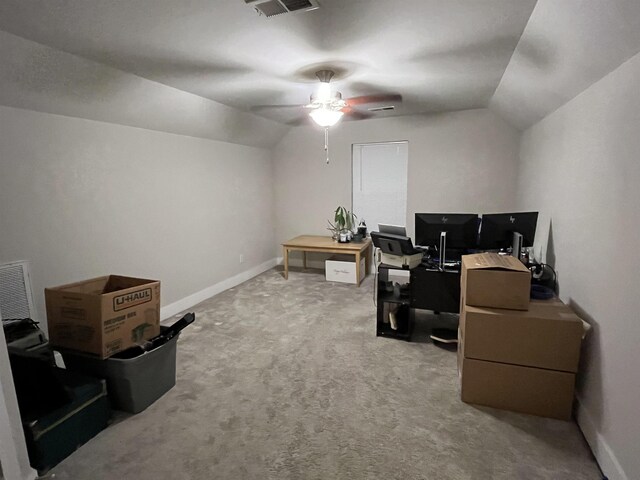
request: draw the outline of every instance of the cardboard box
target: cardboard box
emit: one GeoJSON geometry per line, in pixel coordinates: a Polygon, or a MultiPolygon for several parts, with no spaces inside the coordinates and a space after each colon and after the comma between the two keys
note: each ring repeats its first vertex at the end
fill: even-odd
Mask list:
{"type": "Polygon", "coordinates": [[[524,264],[514,257],[505,255],[499,255],[495,253],[481,253],[462,256],[461,289],[461,294],[467,305],[520,310],[527,310],[529,306],[531,279],[531,273],[524,264]]]}
{"type": "Polygon", "coordinates": [[[461,359],[461,399],[465,402],[540,416],[566,420],[571,418],[574,394],[575,374],[571,373],[492,362],[466,358],[462,354],[461,359]]]}
{"type": "Polygon", "coordinates": [[[465,342],[465,357],[475,359],[572,372],[577,372],[582,340],[584,332],[582,321],[571,309],[559,301],[532,300],[528,311],[508,310],[464,305],[460,318],[460,330],[465,342]]]}
{"type": "Polygon", "coordinates": [[[51,345],[93,354],[105,358],[160,334],[160,281],[111,275],[46,289],[45,296],[48,326],[51,345]]]}
{"type": "MultiPolygon", "coordinates": [[[[325,265],[325,272],[326,280],[329,281],[357,284],[355,256],[350,255],[335,255],[326,260],[325,265]]],[[[363,255],[360,261],[360,281],[364,280],[365,272],[365,259],[363,255]]]]}

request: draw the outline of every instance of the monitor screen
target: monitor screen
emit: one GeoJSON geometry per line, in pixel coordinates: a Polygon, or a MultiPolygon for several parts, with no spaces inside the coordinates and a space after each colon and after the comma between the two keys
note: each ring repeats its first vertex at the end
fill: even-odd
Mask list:
{"type": "Polygon", "coordinates": [[[479,246],[483,249],[495,249],[508,248],[512,246],[513,238],[513,233],[517,232],[523,235],[523,247],[532,247],[534,242],[538,212],[520,212],[518,213],[488,214],[484,214],[481,220],[480,237],[479,246]]]}
{"type": "Polygon", "coordinates": [[[478,229],[478,224],[479,218],[477,214],[470,214],[426,213],[415,213],[415,242],[417,246],[430,247],[439,245],[441,232],[447,232],[446,242],[447,248],[460,249],[473,249],[477,247],[478,229]]]}

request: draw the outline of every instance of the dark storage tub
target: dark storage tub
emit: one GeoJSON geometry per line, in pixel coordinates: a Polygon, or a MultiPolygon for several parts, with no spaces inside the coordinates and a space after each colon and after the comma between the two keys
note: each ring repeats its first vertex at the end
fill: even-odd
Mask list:
{"type": "Polygon", "coordinates": [[[114,408],[132,413],[141,412],[149,406],[175,385],[176,377],[176,356],[178,333],[166,343],[152,350],[130,359],[108,358],[104,360],[85,354],[65,350],[61,351],[67,369],[84,373],[106,379],[108,394],[114,408]]]}
{"type": "MultiPolygon", "coordinates": [[[[105,381],[61,369],[53,368],[52,371],[59,384],[67,393],[70,400],[65,405],[52,409],[46,408],[44,414],[41,407],[39,413],[32,414],[24,411],[22,418],[28,452],[31,466],[38,470],[40,475],[46,472],[68,456],[108,426],[111,414],[106,390],[105,381]]],[[[46,404],[48,399],[42,397],[41,401],[46,404]]]]}

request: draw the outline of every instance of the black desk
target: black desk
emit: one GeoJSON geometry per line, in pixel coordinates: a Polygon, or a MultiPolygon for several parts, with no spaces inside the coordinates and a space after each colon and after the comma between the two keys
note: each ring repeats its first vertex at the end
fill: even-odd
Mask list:
{"type": "Polygon", "coordinates": [[[387,336],[410,340],[414,317],[414,309],[431,310],[437,312],[459,313],[460,303],[460,271],[442,271],[428,268],[422,265],[409,271],[409,289],[389,291],[386,288],[390,273],[397,271],[407,271],[397,267],[381,264],[378,268],[377,301],[377,324],[376,331],[378,336],[387,336]],[[398,328],[394,330],[386,320],[390,309],[397,309],[396,315],[398,328]]]}
{"type": "Polygon", "coordinates": [[[430,310],[439,312],[460,313],[460,270],[454,271],[443,271],[431,269],[420,266],[410,270],[410,308],[430,310]]]}

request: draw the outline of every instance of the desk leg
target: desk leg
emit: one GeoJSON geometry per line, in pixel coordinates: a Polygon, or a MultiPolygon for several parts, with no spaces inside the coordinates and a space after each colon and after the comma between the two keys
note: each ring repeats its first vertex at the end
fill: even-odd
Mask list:
{"type": "Polygon", "coordinates": [[[413,330],[415,323],[415,309],[410,307],[409,306],[408,324],[407,329],[408,327],[408,334],[407,341],[411,341],[411,338],[413,330]]]}
{"type": "Polygon", "coordinates": [[[365,276],[369,275],[371,270],[372,250],[372,246],[370,245],[366,248],[365,253],[365,276]]]}
{"type": "Polygon", "coordinates": [[[357,286],[359,287],[361,282],[360,277],[360,265],[361,255],[360,251],[355,252],[356,272],[357,286]]]}
{"type": "Polygon", "coordinates": [[[288,278],[288,261],[289,251],[287,247],[283,247],[284,268],[284,277],[286,281],[288,278]]]}
{"type": "Polygon", "coordinates": [[[307,252],[305,251],[303,251],[303,269],[307,270],[307,252]]]}

